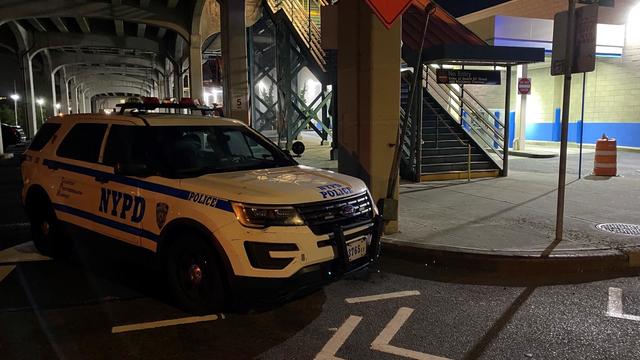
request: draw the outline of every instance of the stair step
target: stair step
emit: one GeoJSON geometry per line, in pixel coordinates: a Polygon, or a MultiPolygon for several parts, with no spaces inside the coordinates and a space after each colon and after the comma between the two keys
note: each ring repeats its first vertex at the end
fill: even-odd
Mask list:
{"type": "MultiPolygon", "coordinates": [[[[451,172],[446,172],[426,173],[421,175],[421,182],[430,181],[437,181],[450,180],[467,179],[468,175],[468,171],[449,171],[451,172]]],[[[499,176],[500,171],[497,169],[492,170],[471,170],[471,178],[478,178],[495,177],[499,176]]]]}
{"type": "MultiPolygon", "coordinates": [[[[468,135],[461,133],[453,133],[446,131],[440,131],[437,135],[438,141],[449,140],[455,140],[459,139],[463,141],[468,141],[468,135]]],[[[436,133],[428,133],[422,132],[422,141],[436,141],[436,133]]]]}
{"type": "MultiPolygon", "coordinates": [[[[428,148],[423,146],[422,151],[422,156],[452,155],[467,155],[468,151],[468,147],[461,147],[463,146],[456,147],[452,147],[442,148],[444,147],[436,148],[428,148]]],[[[471,150],[472,154],[485,154],[478,148],[472,146],[471,150]]]]}
{"type": "MultiPolygon", "coordinates": [[[[436,144],[436,140],[423,140],[423,148],[436,148],[436,145],[438,148],[442,148],[459,147],[466,149],[466,145],[462,145],[457,139],[453,140],[445,140],[439,139],[438,143],[436,144]]],[[[468,142],[463,140],[465,144],[468,142]]]]}
{"type": "MultiPolygon", "coordinates": [[[[424,164],[423,164],[421,168],[422,173],[444,172],[455,171],[467,171],[467,162],[455,162],[453,163],[424,164]]],[[[490,161],[477,161],[471,163],[471,170],[492,170],[496,168],[495,164],[490,161]]]]}
{"type": "MultiPolygon", "coordinates": [[[[462,163],[466,164],[468,160],[468,154],[463,154],[453,155],[448,154],[444,155],[429,155],[425,156],[423,155],[421,159],[422,165],[442,164],[447,163],[462,163]]],[[[488,161],[486,154],[475,154],[471,153],[471,159],[472,163],[484,162],[488,161]]]]}

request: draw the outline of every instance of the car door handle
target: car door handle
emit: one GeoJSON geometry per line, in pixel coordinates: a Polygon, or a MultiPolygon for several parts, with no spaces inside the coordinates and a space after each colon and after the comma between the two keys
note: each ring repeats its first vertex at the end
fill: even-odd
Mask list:
{"type": "Polygon", "coordinates": [[[109,181],[106,177],[102,176],[98,176],[94,178],[97,182],[101,183],[105,184],[103,183],[108,183],[109,181]]]}

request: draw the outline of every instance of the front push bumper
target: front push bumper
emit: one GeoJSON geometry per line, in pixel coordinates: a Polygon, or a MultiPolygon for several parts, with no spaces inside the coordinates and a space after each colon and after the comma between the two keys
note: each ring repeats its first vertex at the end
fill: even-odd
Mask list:
{"type": "Polygon", "coordinates": [[[326,284],[336,280],[343,276],[363,269],[377,261],[381,253],[381,237],[383,233],[383,221],[380,216],[376,216],[371,227],[365,230],[345,235],[346,231],[366,225],[372,222],[341,226],[335,229],[331,241],[337,256],[332,260],[308,266],[303,268],[290,277],[286,278],[264,278],[241,276],[234,276],[231,280],[231,284],[234,300],[244,303],[248,299],[257,300],[261,302],[274,302],[285,301],[314,291],[326,284]],[[368,234],[372,234],[366,256],[350,262],[347,253],[347,241],[368,234]]]}

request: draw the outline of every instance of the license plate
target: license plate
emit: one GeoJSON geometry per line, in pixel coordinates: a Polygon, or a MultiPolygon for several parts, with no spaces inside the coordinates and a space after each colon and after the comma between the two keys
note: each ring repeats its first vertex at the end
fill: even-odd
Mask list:
{"type": "Polygon", "coordinates": [[[347,252],[348,258],[350,262],[366,256],[367,252],[367,244],[366,237],[363,237],[347,242],[347,252]]]}

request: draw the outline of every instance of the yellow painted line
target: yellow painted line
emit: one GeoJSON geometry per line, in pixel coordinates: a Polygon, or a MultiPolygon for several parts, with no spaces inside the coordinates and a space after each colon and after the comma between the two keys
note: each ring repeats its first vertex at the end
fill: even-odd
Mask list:
{"type": "Polygon", "coordinates": [[[16,266],[14,265],[10,265],[8,266],[0,266],[0,282],[1,282],[14,270],[16,266]]]}
{"type": "Polygon", "coordinates": [[[112,327],[112,334],[151,329],[163,327],[173,326],[196,323],[203,322],[214,321],[220,318],[224,319],[224,315],[221,314],[220,316],[214,314],[214,315],[199,316],[187,317],[175,319],[140,323],[120,326],[112,327]]]}

